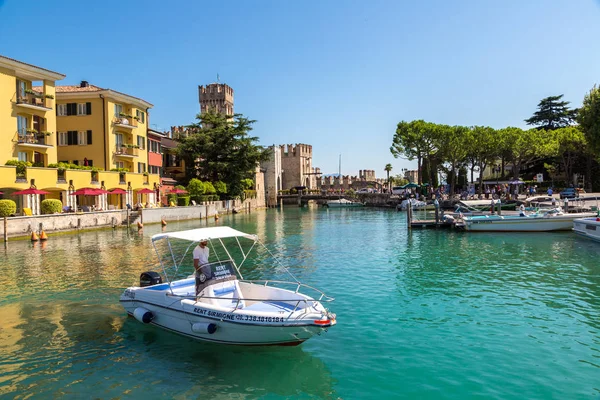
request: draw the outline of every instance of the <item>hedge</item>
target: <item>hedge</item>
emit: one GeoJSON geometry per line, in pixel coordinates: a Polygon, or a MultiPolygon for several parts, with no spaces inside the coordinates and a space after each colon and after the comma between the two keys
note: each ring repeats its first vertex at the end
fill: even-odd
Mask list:
{"type": "Polygon", "coordinates": [[[41,202],[41,207],[40,207],[42,215],[43,214],[51,214],[60,213],[62,212],[62,208],[63,206],[61,201],[56,199],[46,199],[41,202]]]}
{"type": "Polygon", "coordinates": [[[15,214],[17,209],[16,204],[13,200],[5,199],[7,200],[0,200],[0,217],[7,217],[15,214]]]}
{"type": "Polygon", "coordinates": [[[180,206],[188,206],[190,202],[190,197],[188,196],[181,196],[177,198],[177,205],[180,206]]]}
{"type": "Polygon", "coordinates": [[[168,204],[171,205],[171,201],[173,204],[177,204],[178,203],[177,196],[178,198],[177,194],[168,194],[167,197],[168,204]]]}

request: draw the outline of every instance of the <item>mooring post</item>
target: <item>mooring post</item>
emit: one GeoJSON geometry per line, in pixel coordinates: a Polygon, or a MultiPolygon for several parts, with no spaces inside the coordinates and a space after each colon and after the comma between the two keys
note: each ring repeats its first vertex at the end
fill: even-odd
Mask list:
{"type": "Polygon", "coordinates": [[[128,206],[126,210],[127,227],[129,228],[130,226],[130,210],[128,206]]]}
{"type": "Polygon", "coordinates": [[[407,207],[406,212],[407,210],[406,216],[407,214],[407,221],[408,229],[411,229],[412,215],[412,208],[410,204],[408,204],[407,207]]]}
{"type": "Polygon", "coordinates": [[[7,233],[7,218],[5,215],[4,220],[4,242],[7,242],[8,238],[7,233]]]}
{"type": "Polygon", "coordinates": [[[501,204],[503,203],[499,202],[497,204],[497,212],[498,216],[501,216],[502,212],[501,211],[501,204]]]}
{"type": "Polygon", "coordinates": [[[437,199],[436,198],[434,202],[435,212],[435,220],[436,226],[438,225],[440,220],[439,215],[439,203],[437,199]]]}

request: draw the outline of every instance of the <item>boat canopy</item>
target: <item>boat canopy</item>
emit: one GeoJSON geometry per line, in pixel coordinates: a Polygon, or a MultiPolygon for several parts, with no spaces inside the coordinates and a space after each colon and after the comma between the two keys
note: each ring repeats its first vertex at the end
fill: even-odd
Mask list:
{"type": "Polygon", "coordinates": [[[157,234],[152,236],[152,241],[154,241],[166,238],[173,238],[185,240],[193,242],[198,242],[204,240],[220,239],[225,238],[238,237],[242,237],[256,241],[257,239],[257,235],[247,234],[226,226],[216,227],[201,228],[189,230],[157,234]]]}

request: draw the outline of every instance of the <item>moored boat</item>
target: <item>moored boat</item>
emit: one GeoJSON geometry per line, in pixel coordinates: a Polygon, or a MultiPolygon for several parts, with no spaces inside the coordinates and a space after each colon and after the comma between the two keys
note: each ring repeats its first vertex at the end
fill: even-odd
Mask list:
{"type": "Polygon", "coordinates": [[[239,269],[242,264],[261,262],[260,260],[247,260],[251,254],[271,254],[256,237],[227,227],[213,227],[153,235],[152,241],[162,268],[162,275],[153,271],[144,272],[140,278],[140,285],[127,288],[121,296],[120,301],[127,313],[141,322],[154,325],[194,339],[226,344],[249,345],[297,345],[336,324],[336,316],[324,307],[322,303],[334,300],[317,289],[301,283],[284,267],[277,265],[277,270],[284,270],[294,281],[264,280],[244,280],[239,269]],[[202,265],[202,273],[188,276],[193,270],[190,254],[193,247],[204,240],[209,243],[211,258],[217,261],[202,265]],[[264,250],[258,251],[261,246],[264,250]]]}
{"type": "Polygon", "coordinates": [[[600,241],[600,214],[594,217],[575,219],[573,222],[573,231],[579,235],[596,241],[600,241]]]}
{"type": "Polygon", "coordinates": [[[532,232],[568,230],[572,229],[574,220],[579,218],[592,217],[595,213],[564,213],[559,208],[540,213],[523,213],[520,215],[497,215],[467,216],[463,217],[464,227],[467,231],[515,231],[532,232]]]}
{"type": "Polygon", "coordinates": [[[334,208],[355,207],[363,207],[364,205],[362,202],[351,200],[344,198],[338,198],[340,199],[331,200],[327,201],[325,205],[330,208],[334,208]]]}

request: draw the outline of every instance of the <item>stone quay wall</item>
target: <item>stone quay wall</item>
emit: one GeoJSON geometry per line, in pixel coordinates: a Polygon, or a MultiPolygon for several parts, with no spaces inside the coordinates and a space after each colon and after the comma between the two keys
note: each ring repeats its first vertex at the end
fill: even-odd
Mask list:
{"type": "MultiPolygon", "coordinates": [[[[0,238],[6,237],[11,238],[30,236],[34,232],[38,235],[42,230],[47,234],[66,231],[73,231],[112,227],[126,225],[128,214],[126,210],[90,212],[80,213],[67,213],[47,215],[24,216],[0,218],[0,238]]],[[[234,209],[239,212],[249,212],[255,209],[265,208],[264,200],[248,199],[243,202],[239,200],[209,202],[195,206],[181,207],[170,207],[152,208],[129,212],[131,225],[139,222],[146,224],[159,223],[163,220],[168,221],[190,220],[214,217],[217,213],[221,215],[231,213],[234,209]]]]}

